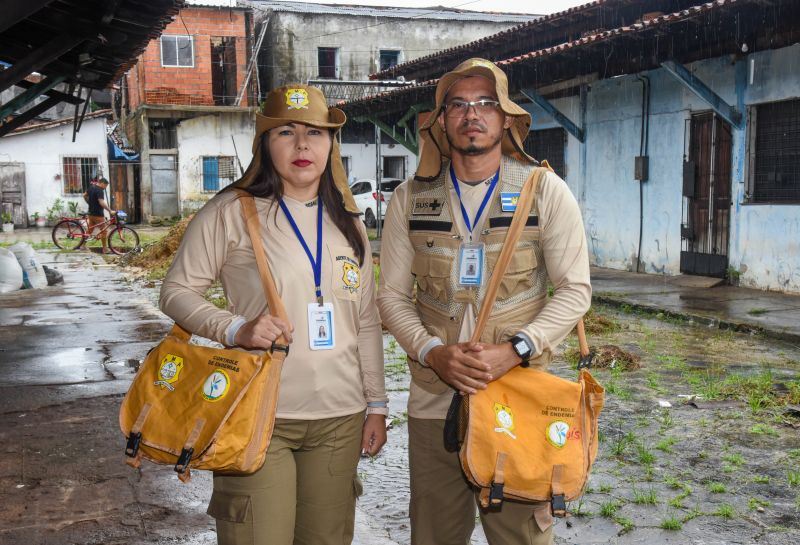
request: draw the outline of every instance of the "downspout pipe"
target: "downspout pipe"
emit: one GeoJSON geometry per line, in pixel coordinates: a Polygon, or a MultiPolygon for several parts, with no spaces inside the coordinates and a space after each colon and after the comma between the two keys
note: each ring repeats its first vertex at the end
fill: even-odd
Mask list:
{"type": "MultiPolygon", "coordinates": [[[[639,75],[636,77],[642,84],[642,118],[640,132],[640,150],[639,155],[645,157],[648,152],[649,130],[649,124],[650,82],[648,77],[639,75]]],[[[639,201],[640,209],[639,232],[637,255],[636,272],[641,272],[641,258],[643,234],[643,191],[644,181],[639,179],[639,201]]]]}

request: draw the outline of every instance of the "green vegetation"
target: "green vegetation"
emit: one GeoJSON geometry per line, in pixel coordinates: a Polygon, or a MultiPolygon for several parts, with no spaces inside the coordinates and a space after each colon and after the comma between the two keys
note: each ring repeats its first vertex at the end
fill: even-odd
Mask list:
{"type": "Polygon", "coordinates": [[[708,490],[712,493],[724,493],[728,490],[724,484],[717,482],[711,482],[709,483],[708,484],[708,490]]]}
{"type": "Polygon", "coordinates": [[[733,506],[727,503],[722,503],[714,514],[721,517],[726,518],[732,518],[735,513],[733,506]]]}
{"type": "Polygon", "coordinates": [[[655,505],[659,502],[655,490],[651,489],[643,492],[638,490],[635,487],[633,490],[633,503],[643,505],[655,505]]]}
{"type": "Polygon", "coordinates": [[[674,516],[670,516],[670,517],[661,521],[659,527],[665,530],[669,530],[676,531],[682,529],[682,522],[674,516]]]}

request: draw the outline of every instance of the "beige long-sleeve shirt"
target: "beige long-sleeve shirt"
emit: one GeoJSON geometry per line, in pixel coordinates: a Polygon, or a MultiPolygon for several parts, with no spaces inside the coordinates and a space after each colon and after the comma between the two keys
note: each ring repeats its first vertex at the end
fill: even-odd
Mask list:
{"type": "MultiPolygon", "coordinates": [[[[578,204],[564,181],[549,171],[540,181],[538,197],[539,221],[543,236],[542,244],[548,276],[555,289],[554,297],[541,301],[542,307],[535,320],[520,332],[534,342],[533,358],[553,348],[566,336],[590,305],[591,295],[588,254],[584,228],[578,204]]],[[[418,362],[431,347],[444,341],[431,335],[422,323],[412,299],[414,280],[410,267],[415,253],[408,235],[409,183],[403,183],[396,189],[387,211],[382,242],[380,283],[377,301],[383,322],[408,354],[418,362]]],[[[412,380],[408,406],[409,416],[426,419],[444,419],[452,396],[452,392],[436,395],[421,389],[412,380]]],[[[471,223],[490,185],[485,182],[475,186],[460,183],[461,198],[471,223]]],[[[457,231],[462,237],[469,234],[459,206],[459,200],[452,183],[448,183],[448,202],[457,231]]],[[[468,304],[461,326],[459,341],[470,340],[477,319],[475,309],[468,304]]],[[[487,216],[485,212],[472,232],[479,233],[487,216]]],[[[501,195],[497,191],[491,198],[498,199],[501,195]]]]}
{"type": "MultiPolygon", "coordinates": [[[[322,292],[325,303],[333,303],[335,341],[333,349],[312,351],[309,346],[308,305],[316,301],[312,266],[285,215],[273,199],[255,198],[260,218],[262,239],[275,283],[294,329],[293,340],[282,370],[277,411],[278,418],[315,420],[352,414],[363,410],[368,402],[386,401],[381,327],[375,303],[375,287],[366,229],[358,222],[367,254],[363,267],[359,266],[356,255],[327,214],[323,215],[322,292]]],[[[235,192],[225,191],[212,198],[190,222],[161,290],[160,308],[186,330],[228,345],[228,329],[243,319],[250,320],[268,312],[267,305],[249,236],[235,192]],[[220,309],[204,299],[204,294],[216,278],[222,283],[228,303],[227,310],[220,309]]],[[[316,253],[317,200],[305,203],[283,198],[312,253],[316,253]]]]}

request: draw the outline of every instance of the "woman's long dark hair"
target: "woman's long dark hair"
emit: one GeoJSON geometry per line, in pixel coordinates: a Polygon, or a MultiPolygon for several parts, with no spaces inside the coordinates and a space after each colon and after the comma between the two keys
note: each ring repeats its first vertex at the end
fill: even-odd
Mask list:
{"type": "MultiPolygon", "coordinates": [[[[331,166],[331,157],[329,153],[328,161],[320,179],[319,194],[325,210],[338,229],[345,237],[357,256],[359,264],[363,267],[366,250],[364,243],[354,220],[359,217],[359,213],[351,213],[345,208],[342,194],[336,186],[334,182],[331,166]]],[[[262,157],[260,174],[254,184],[243,188],[257,198],[274,198],[277,202],[283,195],[283,187],[281,179],[273,165],[269,153],[268,145],[265,145],[268,131],[262,137],[260,142],[262,157]]],[[[333,132],[330,139],[334,138],[333,132]]]]}

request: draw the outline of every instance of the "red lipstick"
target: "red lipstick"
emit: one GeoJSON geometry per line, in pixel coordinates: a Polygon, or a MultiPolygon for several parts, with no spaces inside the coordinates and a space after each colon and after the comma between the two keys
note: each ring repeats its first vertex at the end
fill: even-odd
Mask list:
{"type": "Polygon", "coordinates": [[[306,167],[312,164],[312,162],[307,160],[299,159],[292,162],[295,166],[301,167],[306,167]]]}

